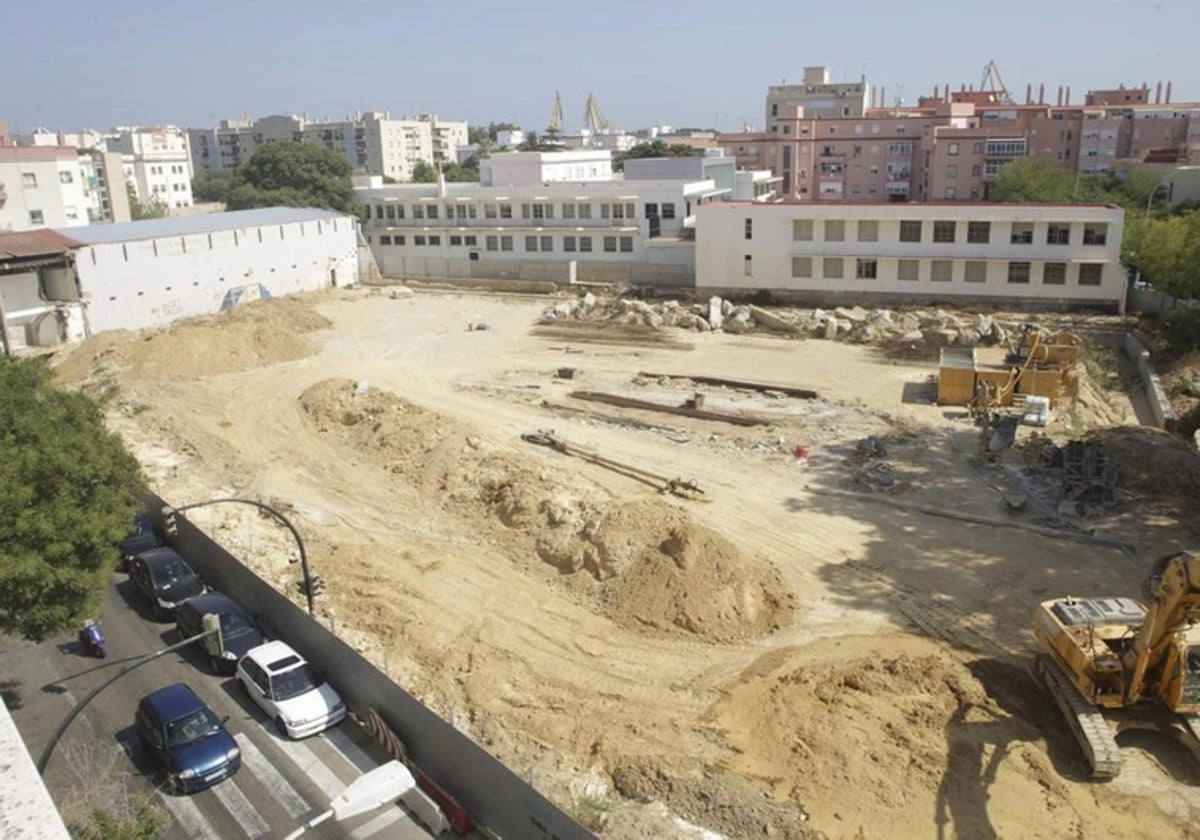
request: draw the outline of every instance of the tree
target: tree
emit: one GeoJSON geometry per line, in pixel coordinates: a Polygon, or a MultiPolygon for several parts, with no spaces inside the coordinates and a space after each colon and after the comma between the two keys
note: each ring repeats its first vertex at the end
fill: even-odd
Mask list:
{"type": "Polygon", "coordinates": [[[53,386],[49,368],[42,359],[9,360],[0,356],[0,632],[18,634],[35,641],[73,628],[94,613],[118,556],[115,545],[126,533],[145,487],[139,463],[124,449],[120,439],[105,429],[99,406],[89,397],[53,386]]]}
{"type": "Polygon", "coordinates": [[[140,199],[132,182],[127,181],[126,186],[132,221],[162,218],[167,215],[167,208],[155,195],[148,201],[144,202],[140,199]]]}
{"type": "Polygon", "coordinates": [[[417,183],[436,183],[438,179],[437,169],[430,163],[425,161],[419,161],[413,166],[412,177],[412,182],[417,183]]]}
{"type": "Polygon", "coordinates": [[[1001,167],[992,184],[988,195],[991,201],[1009,203],[1015,202],[1068,203],[1073,201],[1076,176],[1064,167],[1054,161],[1043,158],[1026,157],[1014,160],[1001,167]]]}
{"type": "Polygon", "coordinates": [[[623,171],[625,160],[633,158],[668,157],[690,157],[695,155],[696,151],[691,147],[685,144],[668,144],[659,139],[638,144],[623,152],[619,152],[613,155],[613,168],[617,171],[623,171]]]}
{"type": "Polygon", "coordinates": [[[226,203],[230,192],[233,186],[234,174],[230,172],[222,172],[214,171],[200,173],[192,181],[192,194],[197,201],[226,203]]]}
{"type": "Polygon", "coordinates": [[[517,147],[517,151],[527,152],[534,151],[559,151],[563,150],[563,144],[547,142],[539,138],[536,132],[531,131],[526,134],[522,143],[517,147]]]}
{"type": "Polygon", "coordinates": [[[228,209],[233,210],[272,206],[313,207],[348,213],[355,212],[350,165],[342,156],[328,149],[308,144],[285,141],[273,141],[260,146],[248,161],[235,172],[227,201],[228,209]]]}
{"type": "Polygon", "coordinates": [[[1126,262],[1137,268],[1145,279],[1157,289],[1178,298],[1189,299],[1200,299],[1200,210],[1145,220],[1137,220],[1127,226],[1123,249],[1126,262]]]}

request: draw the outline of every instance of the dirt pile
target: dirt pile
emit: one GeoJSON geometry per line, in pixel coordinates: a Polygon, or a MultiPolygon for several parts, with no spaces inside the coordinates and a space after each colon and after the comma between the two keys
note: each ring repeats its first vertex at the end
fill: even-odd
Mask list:
{"type": "Polygon", "coordinates": [[[681,631],[711,641],[725,642],[757,636],[789,624],[793,609],[792,599],[774,567],[745,558],[732,544],[669,503],[657,498],[618,505],[595,485],[543,469],[537,459],[489,447],[450,420],[369,385],[334,378],[309,387],[300,398],[301,407],[320,435],[333,435],[368,461],[419,491],[423,500],[453,511],[518,563],[533,557],[554,568],[618,624],[640,630],[681,631]]]}
{"type": "Polygon", "coordinates": [[[328,319],[316,312],[310,300],[301,295],[242,304],[226,312],[187,320],[163,331],[138,333],[121,330],[103,333],[79,345],[57,364],[57,375],[60,381],[85,384],[104,374],[127,373],[131,378],[183,380],[249,370],[309,356],[316,348],[306,334],[330,327],[328,319]]]}
{"type": "Polygon", "coordinates": [[[1184,500],[1200,501],[1200,456],[1178,437],[1165,431],[1150,427],[1117,426],[1092,432],[1086,439],[1102,443],[1110,463],[1116,466],[1119,486],[1138,496],[1172,497],[1184,500]]]}

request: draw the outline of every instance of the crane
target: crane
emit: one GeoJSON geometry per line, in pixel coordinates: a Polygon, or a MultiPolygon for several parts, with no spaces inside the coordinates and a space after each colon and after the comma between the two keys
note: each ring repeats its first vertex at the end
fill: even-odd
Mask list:
{"type": "Polygon", "coordinates": [[[1004,84],[1001,78],[998,66],[994,60],[990,60],[983,70],[980,86],[980,91],[994,91],[1000,104],[1009,105],[1015,105],[1016,101],[1004,84]]]}
{"type": "Polygon", "coordinates": [[[609,131],[612,127],[600,110],[593,96],[589,93],[585,105],[585,125],[591,132],[594,135],[609,131]]]}
{"type": "Polygon", "coordinates": [[[557,136],[561,133],[563,118],[563,112],[560,94],[556,91],[551,117],[546,130],[547,134],[553,137],[557,136]]]}

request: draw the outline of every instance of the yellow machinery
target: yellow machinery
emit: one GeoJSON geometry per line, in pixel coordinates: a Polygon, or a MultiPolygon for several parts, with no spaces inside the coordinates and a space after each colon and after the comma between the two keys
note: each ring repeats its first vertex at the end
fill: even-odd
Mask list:
{"type": "Polygon", "coordinates": [[[1200,759],[1200,636],[1200,628],[1193,627],[1200,618],[1200,553],[1183,552],[1158,559],[1145,585],[1147,606],[1129,598],[1060,598],[1040,603],[1035,616],[1034,635],[1041,652],[1036,661],[1037,672],[1057,701],[1090,764],[1094,778],[1112,778],[1120,773],[1121,757],[1114,735],[1126,728],[1153,729],[1172,736],[1200,759]]]}

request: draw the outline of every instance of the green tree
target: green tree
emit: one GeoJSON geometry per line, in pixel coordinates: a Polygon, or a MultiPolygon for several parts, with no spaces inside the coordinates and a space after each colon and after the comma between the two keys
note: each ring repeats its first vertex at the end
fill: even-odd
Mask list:
{"type": "Polygon", "coordinates": [[[72,628],[94,613],[117,557],[115,543],[124,536],[145,486],[138,462],[124,449],[120,439],[105,429],[99,406],[89,397],[53,386],[48,366],[40,359],[9,360],[0,356],[0,632],[37,640],[72,628]]]}
{"type": "Polygon", "coordinates": [[[534,151],[562,151],[564,147],[563,144],[547,142],[540,138],[535,131],[531,131],[526,134],[522,143],[517,147],[517,151],[527,152],[534,151]]]}
{"type": "Polygon", "coordinates": [[[618,152],[613,155],[613,168],[617,171],[622,171],[626,160],[633,158],[672,157],[690,157],[696,155],[696,150],[685,144],[668,144],[659,139],[638,144],[623,152],[618,152]]]}
{"type": "Polygon", "coordinates": [[[1140,271],[1143,278],[1159,290],[1178,298],[1189,299],[1200,299],[1200,211],[1193,211],[1162,218],[1138,219],[1127,225],[1123,248],[1125,261],[1140,271]]]}
{"type": "Polygon", "coordinates": [[[994,179],[988,194],[991,201],[1009,203],[1014,202],[1069,203],[1073,201],[1077,176],[1056,162],[1043,158],[1027,157],[1014,160],[1002,166],[994,179]]]}
{"type": "Polygon", "coordinates": [[[438,179],[437,169],[431,163],[424,161],[419,161],[413,166],[412,178],[412,182],[417,183],[436,183],[438,179]]]}
{"type": "Polygon", "coordinates": [[[233,210],[272,206],[313,207],[348,213],[355,213],[350,165],[342,156],[328,149],[309,144],[286,141],[273,141],[260,146],[248,161],[235,172],[227,201],[228,209],[233,210]]]}
{"type": "Polygon", "coordinates": [[[138,196],[134,185],[127,181],[126,186],[130,208],[131,220],[136,221],[161,218],[167,216],[167,208],[155,195],[148,201],[142,201],[138,196]]]}
{"type": "Polygon", "coordinates": [[[200,173],[193,179],[192,186],[193,197],[198,201],[226,203],[233,186],[234,174],[230,172],[223,172],[214,171],[200,173]]]}

